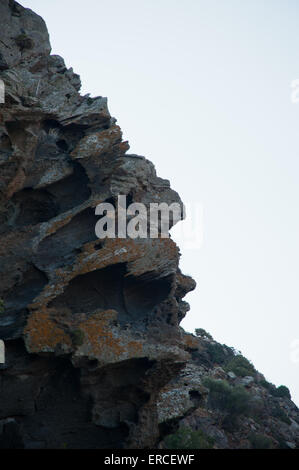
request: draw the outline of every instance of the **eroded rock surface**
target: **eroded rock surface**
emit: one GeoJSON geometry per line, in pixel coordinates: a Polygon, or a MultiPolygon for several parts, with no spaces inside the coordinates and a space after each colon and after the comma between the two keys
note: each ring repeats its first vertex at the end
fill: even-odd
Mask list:
{"type": "MultiPolygon", "coordinates": [[[[207,343],[184,332],[179,326],[189,306],[182,298],[195,287],[195,282],[179,270],[179,249],[171,239],[97,239],[95,207],[102,202],[117,203],[118,195],[126,195],[128,203],[141,202],[148,206],[152,202],[181,203],[178,194],[170,188],[169,182],[158,177],[153,164],[143,157],[128,154],[129,144],[122,140],[121,130],[109,113],[106,98],[80,96],[80,77],[67,67],[61,57],[52,55],[46,25],[40,17],[12,0],[0,0],[0,76],[6,87],[5,104],[0,104],[0,337],[6,343],[6,363],[0,366],[0,448],[151,448],[165,445],[164,437],[182,425],[194,429],[203,428],[215,438],[215,447],[246,447],[246,433],[252,424],[248,421],[241,436],[230,433],[218,423],[221,415],[209,406],[209,391],[202,382],[205,376],[234,381],[233,375],[227,375],[209,354],[207,343]]],[[[290,401],[277,404],[287,407],[288,423],[283,438],[290,447],[298,445],[298,410],[290,401]]],[[[247,378],[246,387],[257,387],[256,378],[247,378]]],[[[263,431],[272,434],[269,427],[263,431]]]]}
{"type": "Polygon", "coordinates": [[[177,376],[169,381],[161,390],[158,397],[157,406],[162,440],[160,447],[166,447],[180,439],[182,444],[192,433],[199,448],[230,449],[253,449],[257,448],[268,449],[280,448],[285,449],[299,449],[299,411],[296,405],[292,402],[289,390],[285,386],[276,387],[267,381],[263,375],[257,371],[251,363],[238,352],[228,346],[219,344],[210,335],[195,337],[190,334],[189,345],[192,357],[180,371],[177,376]]]}
{"type": "Polygon", "coordinates": [[[155,447],[159,437],[156,403],[159,390],[182,368],[189,357],[188,347],[181,338],[185,335],[177,326],[189,307],[181,298],[196,285],[191,278],[183,276],[178,269],[179,251],[172,239],[116,239],[98,240],[95,233],[96,222],[95,207],[101,202],[110,202],[116,206],[118,195],[127,195],[127,203],[142,202],[147,206],[151,202],[182,203],[167,181],[157,177],[154,166],[146,158],[128,154],[129,144],[122,140],[121,130],[109,113],[106,98],[80,96],[80,79],[71,69],[67,69],[62,58],[52,55],[47,30],[43,19],[13,1],[5,0],[0,3],[1,30],[0,53],[1,78],[6,86],[6,99],[0,110],[0,167],[1,171],[0,202],[1,235],[0,296],[5,304],[0,319],[0,338],[5,339],[7,361],[1,372],[0,418],[2,423],[3,441],[7,446],[6,434],[13,437],[12,446],[37,447],[59,447],[65,442],[67,446],[80,447],[155,447]]]}

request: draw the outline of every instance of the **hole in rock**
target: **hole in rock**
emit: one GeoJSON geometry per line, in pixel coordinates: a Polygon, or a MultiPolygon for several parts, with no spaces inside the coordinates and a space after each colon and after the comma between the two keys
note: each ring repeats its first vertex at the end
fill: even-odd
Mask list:
{"type": "Polygon", "coordinates": [[[116,428],[123,424],[138,423],[138,411],[148,401],[150,397],[149,393],[145,391],[143,381],[148,370],[152,367],[154,363],[144,358],[140,359],[134,359],[123,362],[114,366],[109,366],[100,373],[94,373],[93,380],[93,386],[91,390],[91,394],[95,399],[95,404],[93,412],[93,416],[96,423],[101,426],[111,429],[116,428]]]}
{"type": "Polygon", "coordinates": [[[91,312],[97,309],[114,309],[126,316],[125,306],[123,298],[123,282],[126,269],[124,263],[116,265],[82,275],[75,278],[70,282],[64,293],[55,299],[50,305],[57,308],[66,307],[70,308],[73,313],[78,313],[91,312]]]}
{"type": "Polygon", "coordinates": [[[11,141],[8,135],[3,133],[2,134],[0,138],[0,152],[5,154],[13,152],[12,151],[12,146],[11,141]]]}
{"type": "Polygon", "coordinates": [[[172,283],[172,277],[156,280],[144,280],[137,278],[129,277],[125,277],[126,271],[126,264],[116,264],[109,267],[82,275],[75,278],[69,283],[64,293],[55,299],[50,305],[57,308],[68,307],[74,313],[85,313],[100,309],[104,310],[111,309],[117,310],[118,314],[118,321],[123,324],[132,321],[142,320],[153,314],[155,307],[168,297],[172,283]]]}
{"type": "Polygon", "coordinates": [[[67,152],[68,150],[68,145],[66,141],[62,139],[60,140],[58,140],[57,143],[58,148],[64,152],[67,152]]]}
{"type": "Polygon", "coordinates": [[[27,131],[26,127],[28,123],[20,121],[11,121],[6,123],[6,128],[10,139],[12,143],[18,147],[19,147],[19,149],[25,150],[27,143],[28,145],[28,140],[32,139],[32,135],[27,131]]]}
{"type": "Polygon", "coordinates": [[[57,141],[56,142],[57,148],[64,153],[73,150],[76,145],[84,136],[84,127],[79,126],[71,125],[64,127],[58,122],[54,120],[49,119],[44,121],[43,126],[44,131],[50,136],[56,136],[57,141]]]}
{"type": "Polygon", "coordinates": [[[36,258],[36,263],[40,266],[46,266],[50,264],[54,264],[58,265],[63,264],[66,257],[75,256],[75,252],[79,249],[86,243],[97,240],[95,233],[95,227],[97,220],[93,208],[88,208],[78,214],[65,226],[60,229],[54,234],[46,238],[39,246],[36,258]]]}
{"type": "Polygon", "coordinates": [[[199,406],[202,401],[202,396],[199,391],[193,390],[189,392],[189,395],[192,402],[193,402],[195,406],[199,406]]]}
{"type": "Polygon", "coordinates": [[[13,310],[17,310],[25,307],[32,302],[33,299],[42,291],[44,287],[48,282],[48,280],[45,274],[34,266],[32,265],[23,275],[21,281],[13,287],[11,289],[8,295],[4,298],[5,302],[5,309],[8,311],[13,310]]]}
{"type": "Polygon", "coordinates": [[[58,215],[67,211],[81,204],[89,199],[91,192],[88,186],[88,178],[84,170],[81,165],[74,163],[74,172],[69,176],[59,181],[48,186],[44,189],[37,189],[27,188],[15,194],[12,200],[14,206],[17,214],[15,224],[19,227],[29,225],[35,225],[50,220],[58,215]]]}
{"type": "Polygon", "coordinates": [[[140,318],[148,317],[160,303],[167,299],[172,287],[173,275],[156,280],[144,280],[140,278],[129,277],[125,279],[124,288],[124,296],[126,308],[129,313],[131,319],[137,320],[140,318]]]}
{"type": "Polygon", "coordinates": [[[91,191],[88,186],[89,181],[85,171],[83,167],[79,164],[75,162],[74,165],[74,169],[73,173],[69,176],[47,187],[47,189],[53,196],[57,202],[59,206],[59,213],[63,213],[79,205],[88,200],[91,194],[91,191]]]}
{"type": "Polygon", "coordinates": [[[52,129],[56,129],[60,130],[61,128],[61,126],[58,121],[52,119],[48,119],[43,122],[45,131],[49,133],[52,129]]]}
{"type": "MultiPolygon", "coordinates": [[[[26,380],[21,381],[18,376],[8,374],[3,377],[3,386],[0,390],[0,412],[3,411],[3,416],[18,416],[17,422],[21,424],[19,429],[22,439],[22,447],[29,449],[35,448],[59,449],[120,448],[128,434],[128,429],[124,426],[119,426],[113,429],[108,429],[95,425],[92,421],[92,406],[91,399],[87,393],[83,394],[80,382],[80,371],[73,368],[67,360],[51,358],[51,359],[30,356],[30,363],[25,351],[15,349],[16,342],[8,342],[7,347],[7,362],[12,365],[16,363],[22,368],[27,360],[29,370],[26,380]]],[[[2,442],[0,436],[0,448],[2,442]]],[[[12,442],[11,446],[16,447],[12,442]]]]}
{"type": "Polygon", "coordinates": [[[0,337],[5,340],[19,337],[21,335],[28,313],[27,307],[40,293],[48,282],[48,280],[45,274],[32,265],[23,275],[21,280],[14,286],[10,289],[9,293],[3,296],[5,308],[4,312],[1,316],[0,337]]]}
{"type": "Polygon", "coordinates": [[[18,215],[16,219],[16,225],[18,226],[35,225],[46,221],[57,216],[59,212],[59,207],[53,196],[46,190],[42,190],[24,189],[16,194],[13,198],[13,202],[18,209],[18,215]]]}

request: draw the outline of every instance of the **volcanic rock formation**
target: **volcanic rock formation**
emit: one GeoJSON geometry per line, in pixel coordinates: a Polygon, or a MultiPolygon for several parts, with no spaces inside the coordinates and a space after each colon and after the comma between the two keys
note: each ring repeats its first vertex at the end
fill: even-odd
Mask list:
{"type": "MultiPolygon", "coordinates": [[[[0,257],[0,337],[6,344],[6,363],[0,366],[0,448],[151,448],[164,445],[164,437],[177,429],[181,422],[194,429],[207,423],[211,433],[220,436],[218,447],[239,447],[241,439],[229,440],[213,419],[213,411],[206,411],[208,420],[199,419],[201,409],[207,410],[209,389],[202,384],[202,376],[214,374],[217,363],[207,357],[207,341],[184,332],[179,325],[189,308],[183,297],[195,287],[195,281],[179,272],[179,249],[171,239],[97,239],[95,207],[102,202],[116,203],[119,194],[127,196],[127,202],[142,202],[148,207],[151,202],[181,203],[178,194],[170,188],[169,182],[158,177],[153,164],[143,157],[128,154],[129,144],[122,140],[121,130],[109,113],[106,98],[80,95],[80,77],[67,67],[61,57],[52,54],[46,25],[39,16],[12,0],[0,0],[0,77],[5,85],[5,103],[0,105],[0,257]]],[[[292,422],[291,446],[299,445],[295,417],[299,421],[295,405],[291,404],[292,422]]]]}

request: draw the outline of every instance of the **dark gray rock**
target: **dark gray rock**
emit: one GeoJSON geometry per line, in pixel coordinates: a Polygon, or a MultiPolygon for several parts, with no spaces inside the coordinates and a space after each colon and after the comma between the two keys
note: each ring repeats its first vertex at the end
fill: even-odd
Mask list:
{"type": "MultiPolygon", "coordinates": [[[[6,344],[6,363],[0,366],[0,448],[150,448],[162,446],[165,436],[182,425],[197,431],[201,430],[214,439],[214,448],[245,448],[250,446],[249,435],[253,432],[267,434],[276,448],[285,445],[290,448],[299,445],[299,416],[297,407],[288,399],[275,398],[261,385],[262,377],[259,373],[247,384],[251,407],[259,417],[255,420],[247,415],[237,422],[239,426],[235,431],[230,428],[236,417],[213,407],[210,392],[203,382],[205,378],[228,380],[223,361],[235,355],[233,351],[207,338],[197,338],[178,327],[190,307],[182,298],[196,286],[191,278],[182,274],[179,268],[179,249],[171,239],[114,239],[98,240],[95,234],[95,206],[105,201],[116,205],[118,195],[127,195],[127,203],[142,202],[148,208],[151,202],[182,203],[178,194],[171,189],[169,181],[158,177],[153,164],[144,157],[128,154],[129,144],[122,140],[121,130],[109,113],[106,97],[80,96],[80,77],[67,67],[61,57],[52,54],[46,25],[40,17],[12,0],[0,0],[0,78],[6,84],[5,104],[0,104],[0,335],[6,344]],[[222,362],[217,364],[211,352],[217,350],[222,362]]],[[[229,392],[241,381],[231,376],[229,392]]]]}

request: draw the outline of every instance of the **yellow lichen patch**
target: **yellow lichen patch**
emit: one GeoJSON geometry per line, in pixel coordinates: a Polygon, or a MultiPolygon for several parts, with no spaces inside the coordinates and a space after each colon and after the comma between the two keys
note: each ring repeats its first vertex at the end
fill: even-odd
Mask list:
{"type": "Polygon", "coordinates": [[[185,348],[186,349],[193,350],[197,350],[199,346],[199,343],[198,338],[190,334],[184,334],[182,338],[182,343],[185,348]]]}
{"type": "Polygon", "coordinates": [[[51,352],[55,351],[56,346],[60,345],[65,348],[71,346],[71,340],[70,338],[61,327],[50,318],[50,313],[45,311],[37,312],[32,313],[28,320],[24,333],[28,350],[32,353],[45,352],[51,352]]]}
{"type": "Polygon", "coordinates": [[[117,319],[117,312],[113,310],[107,310],[107,311],[95,314],[84,322],[79,323],[78,327],[84,332],[84,341],[83,350],[88,353],[88,355],[96,358],[104,362],[113,362],[133,357],[140,356],[142,352],[142,343],[131,339],[124,335],[119,334],[119,330],[112,327],[111,323],[117,319]]]}

